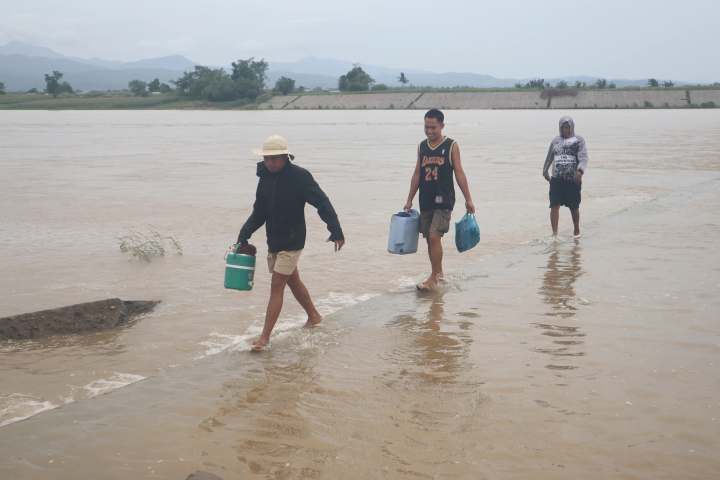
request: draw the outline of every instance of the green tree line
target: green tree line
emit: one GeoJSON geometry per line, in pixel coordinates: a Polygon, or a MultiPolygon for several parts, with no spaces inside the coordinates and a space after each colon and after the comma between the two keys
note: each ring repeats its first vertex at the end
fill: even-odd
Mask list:
{"type": "Polygon", "coordinates": [[[56,98],[59,94],[64,93],[72,94],[74,91],[70,84],[66,81],[60,82],[64,74],[58,71],[53,71],[52,75],[45,74],[46,88],[46,92],[56,98]]]}
{"type": "Polygon", "coordinates": [[[183,76],[170,82],[176,86],[180,94],[203,99],[209,101],[227,101],[243,99],[253,101],[262,94],[265,84],[268,79],[266,74],[269,64],[263,60],[255,61],[253,58],[232,63],[232,72],[228,73],[223,69],[214,69],[203,66],[195,66],[194,71],[184,72],[183,76]]]}
{"type": "Polygon", "coordinates": [[[338,82],[338,89],[341,91],[367,91],[375,84],[375,80],[361,68],[359,64],[355,64],[353,69],[352,69],[346,74],[339,77],[338,82]]]}
{"type": "MultiPolygon", "coordinates": [[[[598,79],[597,81],[591,84],[587,84],[586,82],[576,81],[572,88],[581,89],[585,89],[589,88],[596,89],[613,89],[618,88],[614,82],[609,82],[605,79],[598,79]]],[[[514,85],[517,89],[530,88],[537,88],[541,89],[550,88],[551,84],[543,79],[536,79],[523,84],[519,82],[514,85]]],[[[562,89],[565,88],[570,88],[569,84],[564,80],[560,80],[555,84],[554,88],[562,89]]],[[[646,85],[650,87],[660,87],[661,85],[659,81],[653,78],[649,78],[646,85]]],[[[670,80],[662,82],[662,87],[669,88],[674,87],[674,83],[670,80]]]]}
{"type": "Polygon", "coordinates": [[[147,96],[151,93],[169,93],[173,91],[169,85],[165,83],[161,83],[159,79],[157,78],[148,83],[137,79],[128,82],[128,89],[137,96],[147,96]]]}
{"type": "MultiPolygon", "coordinates": [[[[578,89],[585,89],[589,88],[598,89],[612,89],[617,88],[614,82],[607,83],[609,82],[605,79],[599,79],[595,82],[588,85],[586,82],[576,81],[572,87],[578,89]]],[[[551,83],[542,79],[535,79],[523,84],[519,82],[514,84],[515,88],[521,89],[525,88],[526,89],[534,88],[543,89],[552,87],[551,83]]],[[[567,81],[561,80],[555,83],[554,88],[560,89],[571,88],[567,81]]]]}
{"type": "MultiPolygon", "coordinates": [[[[339,77],[338,82],[338,89],[341,91],[364,91],[371,90],[375,91],[382,90],[390,90],[389,86],[383,83],[377,84],[375,80],[366,72],[362,68],[359,64],[355,64],[351,70],[346,74],[339,77]]],[[[402,71],[397,81],[401,84],[401,89],[410,81],[402,71]]]]}
{"type": "MultiPolygon", "coordinates": [[[[650,87],[658,87],[660,86],[660,82],[654,78],[649,78],[646,84],[646,85],[650,87]]],[[[662,82],[662,86],[666,88],[674,87],[674,83],[670,80],[662,82]]]]}

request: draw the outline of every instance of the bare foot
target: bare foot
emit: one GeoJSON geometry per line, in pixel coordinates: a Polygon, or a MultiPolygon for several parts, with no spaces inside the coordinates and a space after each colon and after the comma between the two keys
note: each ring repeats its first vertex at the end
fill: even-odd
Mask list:
{"type": "Polygon", "coordinates": [[[308,319],[306,323],[303,327],[304,328],[310,328],[315,326],[322,322],[323,319],[321,315],[317,314],[316,315],[308,316],[308,319]]]}
{"type": "Polygon", "coordinates": [[[263,351],[267,346],[267,339],[264,343],[260,340],[256,341],[251,344],[251,351],[263,351]]]}
{"type": "Polygon", "coordinates": [[[429,291],[437,284],[445,281],[443,274],[441,273],[435,275],[431,274],[429,278],[424,282],[416,287],[418,290],[429,291]]]}

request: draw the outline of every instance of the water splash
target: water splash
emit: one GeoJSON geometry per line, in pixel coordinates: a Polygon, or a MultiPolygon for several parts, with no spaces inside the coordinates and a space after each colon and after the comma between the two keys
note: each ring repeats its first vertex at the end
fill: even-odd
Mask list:
{"type": "Polygon", "coordinates": [[[414,287],[418,283],[415,278],[407,276],[399,276],[389,282],[399,290],[410,288],[408,287],[414,287]]]}
{"type": "Polygon", "coordinates": [[[217,354],[229,348],[240,344],[244,345],[247,340],[255,334],[251,332],[252,326],[245,335],[237,335],[223,334],[215,332],[210,333],[210,339],[200,342],[200,345],[206,347],[205,352],[195,357],[195,360],[203,358],[208,356],[217,354]]]}
{"type": "Polygon", "coordinates": [[[558,235],[556,236],[542,237],[537,239],[533,241],[528,242],[527,244],[534,245],[553,245],[565,243],[569,243],[574,241],[574,237],[565,237],[558,235]]]}
{"type": "Polygon", "coordinates": [[[109,379],[102,379],[96,380],[82,387],[90,392],[90,397],[95,397],[139,381],[144,379],[147,377],[132,374],[116,373],[109,379]]]}
{"type": "Polygon", "coordinates": [[[18,393],[0,395],[0,404],[5,406],[0,409],[0,427],[26,419],[42,412],[56,408],[59,406],[50,402],[27,395],[18,393]]]}
{"type": "Polygon", "coordinates": [[[360,295],[348,293],[333,292],[329,292],[328,296],[320,300],[316,303],[316,307],[321,314],[322,315],[328,315],[336,311],[364,301],[379,295],[380,294],[362,294],[360,295]]]}
{"type": "MultiPolygon", "coordinates": [[[[248,348],[250,340],[256,339],[262,331],[262,322],[264,322],[264,313],[254,324],[247,328],[245,333],[237,335],[212,332],[209,339],[199,343],[208,349],[202,354],[195,359],[217,354],[229,349],[233,351],[243,351],[248,348]]],[[[369,299],[380,294],[358,294],[339,292],[330,292],[327,296],[315,302],[315,306],[321,315],[326,316],[336,311],[369,299]]],[[[292,316],[284,316],[279,318],[273,330],[273,336],[274,342],[281,341],[302,331],[302,327],[307,319],[304,311],[292,316]]],[[[309,343],[295,346],[299,348],[311,348],[315,345],[314,341],[309,343]]]]}

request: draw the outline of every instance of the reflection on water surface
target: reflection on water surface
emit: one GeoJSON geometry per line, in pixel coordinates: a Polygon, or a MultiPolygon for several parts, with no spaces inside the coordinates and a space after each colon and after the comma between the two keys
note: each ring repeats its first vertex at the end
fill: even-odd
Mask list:
{"type": "MultiPolygon", "coordinates": [[[[577,239],[569,249],[562,244],[557,244],[551,247],[539,292],[544,303],[552,309],[544,314],[549,317],[554,317],[565,322],[580,320],[575,318],[579,310],[577,296],[573,286],[583,274],[581,253],[582,248],[577,239]]],[[[586,355],[586,351],[577,349],[585,342],[578,340],[556,340],[552,343],[561,346],[548,348],[537,348],[536,351],[551,355],[555,361],[561,357],[578,357],[586,355]]],[[[537,323],[536,327],[543,330],[542,335],[558,338],[573,337],[583,337],[587,334],[581,331],[581,327],[565,325],[545,324],[537,323]]],[[[579,366],[550,364],[544,367],[551,370],[575,370],[579,366]]]]}

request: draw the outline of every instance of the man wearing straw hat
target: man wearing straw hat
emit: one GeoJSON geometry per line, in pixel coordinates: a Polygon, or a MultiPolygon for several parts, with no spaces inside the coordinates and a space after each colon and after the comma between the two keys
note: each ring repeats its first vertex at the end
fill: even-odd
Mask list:
{"type": "Polygon", "coordinates": [[[307,289],[301,280],[297,266],[306,241],[306,227],[304,215],[305,204],[309,203],[317,209],[320,217],[327,225],[330,235],[327,242],[334,242],[335,252],[339,251],[345,243],[343,233],[332,205],[309,171],[293,164],[294,156],[288,151],[285,139],[277,134],[265,139],[263,148],[253,148],[252,152],[263,157],[263,161],[257,163],[257,174],[259,181],[252,213],[242,228],[237,241],[239,245],[245,245],[256,230],[265,224],[268,247],[267,265],[272,276],[270,298],[266,314],[264,328],[259,339],[252,344],[252,350],[261,351],[266,347],[282,308],[285,285],[289,286],[293,295],[308,314],[308,319],[304,327],[311,327],[321,322],[322,318],[314,305],[307,289]]]}

